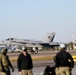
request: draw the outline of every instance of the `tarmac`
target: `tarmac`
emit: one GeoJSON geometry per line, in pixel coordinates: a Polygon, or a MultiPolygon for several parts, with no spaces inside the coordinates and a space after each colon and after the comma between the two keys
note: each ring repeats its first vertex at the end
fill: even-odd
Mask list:
{"type": "MultiPolygon", "coordinates": [[[[41,73],[43,73],[45,68],[47,65],[54,66],[54,61],[52,60],[46,60],[42,61],[37,61],[33,62],[34,66],[33,67],[33,75],[41,75],[41,73]]],[[[17,67],[16,65],[15,67],[16,63],[11,63],[14,65],[15,71],[10,73],[12,74],[10,75],[20,75],[18,71],[17,67]]],[[[76,75],[76,62],[75,65],[73,69],[72,70],[72,75],[76,75]]]]}
{"type": "MultiPolygon", "coordinates": [[[[39,74],[43,73],[45,67],[36,67],[34,68],[33,69],[33,75],[41,75],[39,74]]],[[[11,75],[21,75],[19,74],[17,69],[16,68],[14,72],[11,72],[11,75]]]]}
{"type": "MultiPolygon", "coordinates": [[[[41,66],[43,67],[34,67],[33,70],[33,75],[41,75],[41,73],[43,73],[46,66],[41,66]]],[[[17,67],[14,72],[11,72],[11,75],[20,75],[18,72],[17,67]]],[[[76,64],[72,71],[72,75],[76,75],[76,64]]]]}

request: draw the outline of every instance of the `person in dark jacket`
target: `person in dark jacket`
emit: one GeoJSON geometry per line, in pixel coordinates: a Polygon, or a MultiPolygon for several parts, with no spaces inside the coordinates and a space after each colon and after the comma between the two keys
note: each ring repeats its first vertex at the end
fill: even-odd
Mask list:
{"type": "Polygon", "coordinates": [[[72,57],[71,54],[65,51],[65,44],[60,44],[60,50],[61,48],[60,52],[57,53],[54,60],[56,65],[56,74],[58,75],[71,75],[72,73],[71,74],[72,69],[74,66],[74,62],[72,57]],[[59,74],[57,74],[57,73],[58,73],[59,74]]]}
{"type": "Polygon", "coordinates": [[[18,70],[21,75],[33,75],[32,69],[33,67],[32,59],[29,53],[28,53],[26,48],[22,48],[22,52],[18,57],[17,62],[18,70]]]}

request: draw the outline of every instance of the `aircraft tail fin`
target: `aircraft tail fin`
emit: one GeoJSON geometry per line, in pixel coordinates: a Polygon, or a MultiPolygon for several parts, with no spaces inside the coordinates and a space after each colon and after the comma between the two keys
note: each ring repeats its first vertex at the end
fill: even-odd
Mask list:
{"type": "Polygon", "coordinates": [[[43,42],[45,43],[49,43],[53,41],[55,36],[55,35],[54,31],[53,33],[46,33],[48,34],[44,37],[43,42]]]}

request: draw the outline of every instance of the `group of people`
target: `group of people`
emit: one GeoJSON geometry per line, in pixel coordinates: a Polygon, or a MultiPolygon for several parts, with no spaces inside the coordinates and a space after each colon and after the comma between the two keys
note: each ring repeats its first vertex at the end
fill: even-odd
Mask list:
{"type": "MultiPolygon", "coordinates": [[[[72,72],[72,68],[74,68],[74,62],[72,57],[70,53],[68,52],[66,52],[65,47],[65,45],[64,44],[60,44],[60,52],[58,52],[54,58],[55,66],[56,67],[55,70],[55,74],[58,75],[72,75],[71,70],[72,72]]],[[[17,63],[18,70],[21,75],[33,75],[32,68],[33,68],[33,64],[32,59],[29,53],[28,53],[26,48],[22,48],[22,53],[18,56],[17,63]]],[[[3,48],[1,53],[0,56],[0,69],[1,75],[11,75],[10,70],[11,67],[12,71],[13,72],[14,72],[14,68],[11,63],[9,59],[9,55],[8,57],[7,52],[8,51],[7,48],[3,48]]]]}
{"type": "MultiPolygon", "coordinates": [[[[17,63],[18,70],[21,75],[33,75],[32,68],[33,68],[33,64],[32,59],[29,53],[28,53],[26,48],[22,48],[22,53],[18,56],[17,63]]],[[[7,54],[7,50],[8,52],[7,48],[3,48],[1,53],[0,54],[0,73],[1,71],[0,75],[11,75],[10,68],[12,69],[12,72],[14,72],[14,67],[12,65],[10,59],[9,61],[9,56],[7,54]]]]}

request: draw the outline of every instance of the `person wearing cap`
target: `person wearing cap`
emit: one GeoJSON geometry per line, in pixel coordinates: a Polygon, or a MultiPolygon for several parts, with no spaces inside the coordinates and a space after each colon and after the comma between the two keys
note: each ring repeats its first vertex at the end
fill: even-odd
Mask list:
{"type": "Polygon", "coordinates": [[[18,70],[21,75],[33,75],[32,68],[33,68],[33,64],[32,59],[29,53],[28,53],[26,48],[22,48],[22,53],[18,56],[17,63],[18,70]]]}
{"type": "Polygon", "coordinates": [[[72,68],[74,68],[74,61],[70,53],[68,52],[66,52],[66,48],[65,44],[60,44],[60,52],[57,53],[54,59],[54,60],[56,67],[56,75],[72,75],[71,70],[72,72],[72,68]]]}
{"type": "Polygon", "coordinates": [[[3,48],[1,53],[0,56],[0,69],[1,75],[11,75],[10,70],[11,67],[12,71],[13,73],[14,71],[14,69],[9,59],[9,56],[7,54],[7,50],[8,52],[7,48],[3,48]],[[9,67],[10,67],[10,68],[9,69],[9,67]]]}

